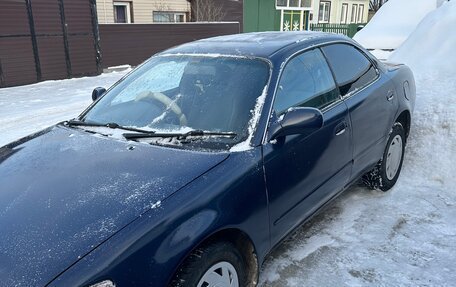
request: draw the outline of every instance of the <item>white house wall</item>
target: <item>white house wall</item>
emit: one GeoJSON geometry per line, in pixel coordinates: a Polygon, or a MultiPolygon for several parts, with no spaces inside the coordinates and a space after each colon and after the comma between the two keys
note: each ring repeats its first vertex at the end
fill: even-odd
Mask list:
{"type": "Polygon", "coordinates": [[[128,2],[132,4],[133,16],[133,22],[142,24],[153,23],[153,11],[164,11],[175,12],[190,13],[191,8],[190,3],[186,0],[136,0],[126,1],[118,0],[120,1],[106,0],[97,0],[97,6],[98,20],[100,24],[114,23],[114,15],[113,2],[128,2]]]}
{"type": "MultiPolygon", "coordinates": [[[[325,0],[323,1],[331,2],[330,19],[329,23],[336,24],[341,24],[341,19],[342,5],[346,3],[348,5],[347,20],[346,24],[350,24],[351,20],[352,8],[353,4],[357,4],[359,10],[359,4],[364,5],[364,9],[362,21],[358,21],[358,23],[366,23],[368,19],[369,4],[369,0],[325,0]]],[[[319,6],[321,0],[313,0],[313,18],[312,23],[318,23],[319,14],[319,6]]]]}
{"type": "Polygon", "coordinates": [[[98,22],[101,24],[114,23],[114,14],[113,3],[112,1],[102,0],[97,0],[96,2],[97,6],[97,10],[98,22]]]}

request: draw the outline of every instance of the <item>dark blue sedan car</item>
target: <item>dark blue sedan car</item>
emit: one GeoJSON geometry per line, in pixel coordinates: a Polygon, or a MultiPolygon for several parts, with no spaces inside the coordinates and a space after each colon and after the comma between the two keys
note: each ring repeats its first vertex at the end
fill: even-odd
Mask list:
{"type": "Polygon", "coordinates": [[[92,95],[95,102],[76,119],[64,122],[0,148],[0,286],[251,286],[256,286],[260,266],[269,252],[291,232],[352,184],[362,179],[368,187],[386,191],[394,185],[400,173],[415,99],[414,77],[407,66],[381,63],[356,43],[343,36],[305,32],[275,33],[271,32],[218,37],[182,45],[155,55],[108,90],[97,88],[92,95]]]}

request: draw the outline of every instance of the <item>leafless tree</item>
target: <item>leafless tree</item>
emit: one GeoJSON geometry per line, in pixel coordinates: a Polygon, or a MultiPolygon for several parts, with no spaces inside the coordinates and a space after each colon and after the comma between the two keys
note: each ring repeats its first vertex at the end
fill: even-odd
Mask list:
{"type": "MultiPolygon", "coordinates": [[[[161,1],[157,1],[157,2],[154,6],[154,11],[161,12],[169,12],[170,10],[170,6],[166,4],[166,1],[164,0],[159,0],[161,1]]],[[[162,17],[164,18],[163,21],[165,18],[168,19],[163,22],[174,22],[174,18],[173,14],[169,13],[162,13],[161,16],[162,17]]]]}
{"type": "Polygon", "coordinates": [[[370,0],[370,10],[377,12],[381,7],[384,4],[389,0],[370,0]]]}
{"type": "Polygon", "coordinates": [[[194,13],[194,18],[197,22],[200,21],[209,21],[214,22],[223,20],[226,14],[221,5],[217,5],[214,0],[192,0],[193,9],[194,13]]]}

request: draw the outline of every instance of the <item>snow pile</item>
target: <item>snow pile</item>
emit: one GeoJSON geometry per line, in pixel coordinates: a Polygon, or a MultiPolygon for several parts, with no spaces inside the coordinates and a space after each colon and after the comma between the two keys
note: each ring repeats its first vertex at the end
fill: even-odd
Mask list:
{"type": "Polygon", "coordinates": [[[456,34],[454,29],[456,28],[456,1],[445,2],[437,9],[427,15],[401,47],[394,52],[389,59],[391,61],[404,63],[408,65],[415,71],[420,72],[436,70],[440,73],[449,73],[456,74],[456,56],[455,52],[456,44],[456,34]]]}
{"type": "Polygon", "coordinates": [[[354,39],[364,47],[370,49],[395,49],[400,46],[415,29],[422,19],[430,12],[437,8],[438,0],[389,0],[380,9],[366,26],[354,36],[354,39]]]}

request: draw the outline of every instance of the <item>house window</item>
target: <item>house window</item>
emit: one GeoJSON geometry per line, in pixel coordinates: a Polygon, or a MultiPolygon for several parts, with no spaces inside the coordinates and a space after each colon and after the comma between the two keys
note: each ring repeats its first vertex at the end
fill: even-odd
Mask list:
{"type": "Polygon", "coordinates": [[[129,2],[115,2],[113,3],[114,7],[114,22],[117,23],[131,23],[131,3],[129,2]]]}
{"type": "Polygon", "coordinates": [[[365,20],[363,20],[364,6],[363,4],[362,4],[359,5],[358,16],[358,21],[356,22],[361,23],[365,20]]]}
{"type": "Polygon", "coordinates": [[[353,4],[352,7],[351,19],[351,23],[356,23],[357,18],[357,14],[358,6],[357,4],[353,4]]]}
{"type": "Polygon", "coordinates": [[[186,14],[184,13],[169,12],[159,11],[154,11],[153,14],[153,22],[164,23],[175,23],[186,22],[186,14]]]}
{"type": "Polygon", "coordinates": [[[301,0],[301,7],[305,8],[304,7],[308,8],[312,7],[311,0],[301,0]]]}
{"type": "Polygon", "coordinates": [[[288,5],[287,0],[277,0],[276,2],[276,6],[279,7],[287,7],[288,5]]]}
{"type": "Polygon", "coordinates": [[[340,22],[341,24],[345,24],[347,23],[348,11],[348,5],[347,3],[343,3],[342,6],[340,22]]]}
{"type": "Polygon", "coordinates": [[[331,2],[327,1],[320,1],[319,10],[319,19],[318,19],[320,23],[328,23],[330,19],[330,16],[331,2]]]}
{"type": "Polygon", "coordinates": [[[312,7],[311,2],[311,0],[276,0],[276,7],[277,9],[282,8],[290,8],[296,10],[302,8],[310,8],[312,7]]]}
{"type": "Polygon", "coordinates": [[[300,7],[299,2],[299,0],[289,0],[289,7],[300,7]]]}

